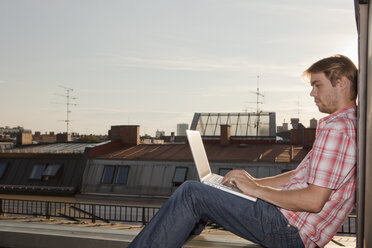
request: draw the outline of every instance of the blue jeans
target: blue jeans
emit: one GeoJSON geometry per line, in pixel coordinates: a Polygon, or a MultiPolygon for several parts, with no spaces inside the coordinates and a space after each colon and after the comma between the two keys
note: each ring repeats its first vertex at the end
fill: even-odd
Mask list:
{"type": "Polygon", "coordinates": [[[214,222],[233,233],[243,238],[266,247],[304,247],[296,227],[291,226],[279,210],[273,205],[258,199],[256,202],[248,200],[195,181],[187,181],[180,186],[145,227],[136,237],[128,247],[135,247],[142,248],[146,247],[177,248],[183,245],[190,235],[200,234],[207,222],[214,222]]]}

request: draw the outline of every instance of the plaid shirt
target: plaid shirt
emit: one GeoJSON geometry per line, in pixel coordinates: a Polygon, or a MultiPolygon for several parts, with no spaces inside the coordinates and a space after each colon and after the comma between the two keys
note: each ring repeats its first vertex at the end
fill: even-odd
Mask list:
{"type": "Polygon", "coordinates": [[[320,120],[317,127],[316,136],[312,149],[295,170],[291,177],[289,182],[280,188],[286,190],[290,190],[306,188],[310,184],[332,189],[331,195],[321,211],[319,213],[301,212],[292,211],[280,208],[280,210],[288,220],[290,224],[298,228],[301,237],[306,247],[323,247],[330,241],[336,232],[352,209],[355,199],[355,179],[357,150],[356,135],[356,107],[354,106],[336,112],[320,120]]]}

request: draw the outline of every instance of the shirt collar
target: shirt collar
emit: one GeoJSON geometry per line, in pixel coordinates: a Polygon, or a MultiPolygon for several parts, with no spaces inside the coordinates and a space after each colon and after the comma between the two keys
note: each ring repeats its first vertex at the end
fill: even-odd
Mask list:
{"type": "Polygon", "coordinates": [[[354,105],[343,109],[341,109],[319,120],[319,125],[322,125],[322,123],[326,123],[333,120],[334,119],[338,117],[345,116],[355,116],[356,110],[356,106],[354,105]]]}

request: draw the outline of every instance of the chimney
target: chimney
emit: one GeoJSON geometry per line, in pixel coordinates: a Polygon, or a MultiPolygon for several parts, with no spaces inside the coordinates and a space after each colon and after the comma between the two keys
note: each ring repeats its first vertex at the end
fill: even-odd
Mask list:
{"type": "Polygon", "coordinates": [[[19,132],[17,135],[17,145],[27,145],[32,144],[32,132],[28,131],[22,131],[24,132],[19,132]]]}
{"type": "Polygon", "coordinates": [[[298,127],[299,122],[299,118],[291,118],[291,121],[292,129],[297,129],[298,127]]]}
{"type": "Polygon", "coordinates": [[[111,130],[109,130],[109,136],[110,140],[113,140],[120,139],[123,145],[136,145],[140,144],[140,137],[139,133],[140,127],[139,125],[119,125],[117,126],[111,126],[111,130]]]}
{"type": "Polygon", "coordinates": [[[220,125],[221,130],[221,134],[220,143],[222,145],[226,145],[230,144],[230,135],[231,137],[230,130],[230,125],[220,125]]]}
{"type": "Polygon", "coordinates": [[[172,143],[176,142],[175,141],[175,132],[171,132],[170,141],[172,143]]]}
{"type": "Polygon", "coordinates": [[[62,133],[58,133],[56,136],[56,141],[59,142],[70,142],[71,140],[71,134],[67,134],[66,132],[62,133]]]}

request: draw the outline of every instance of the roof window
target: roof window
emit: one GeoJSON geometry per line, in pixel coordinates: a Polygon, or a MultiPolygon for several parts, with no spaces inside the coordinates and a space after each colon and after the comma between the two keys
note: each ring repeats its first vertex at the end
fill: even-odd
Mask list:
{"type": "Polygon", "coordinates": [[[36,164],[38,165],[34,165],[31,173],[29,179],[36,180],[41,180],[43,179],[47,181],[51,177],[52,177],[56,176],[62,166],[61,164],[51,164],[47,165],[41,164],[36,164]]]}
{"type": "Polygon", "coordinates": [[[49,164],[45,169],[42,174],[42,176],[55,176],[58,172],[61,167],[61,164],[49,164]]]}
{"type": "Polygon", "coordinates": [[[115,179],[115,184],[127,184],[127,180],[129,172],[129,166],[121,166],[117,168],[117,171],[115,179]]]}
{"type": "Polygon", "coordinates": [[[31,173],[29,179],[37,180],[41,180],[42,178],[43,173],[45,169],[46,165],[42,165],[38,164],[40,165],[34,165],[31,173]]]}
{"type": "Polygon", "coordinates": [[[110,166],[106,165],[104,167],[103,175],[101,181],[102,184],[110,184],[112,183],[115,171],[115,167],[114,166],[110,166]]]}
{"type": "Polygon", "coordinates": [[[180,185],[186,180],[188,168],[186,167],[177,167],[174,174],[173,181],[174,186],[178,186],[180,185]]]}
{"type": "Polygon", "coordinates": [[[0,177],[1,179],[4,175],[7,168],[7,163],[0,163],[0,177]]]}

